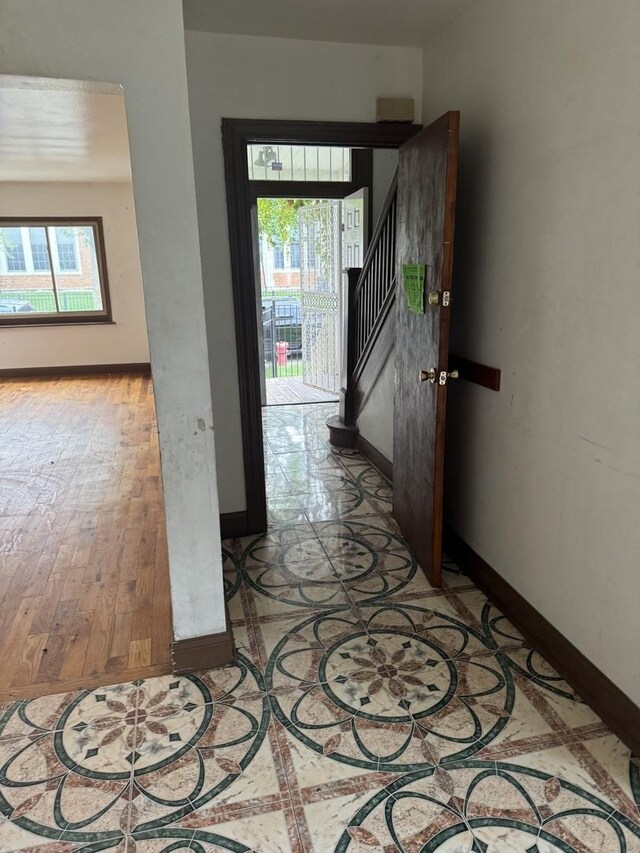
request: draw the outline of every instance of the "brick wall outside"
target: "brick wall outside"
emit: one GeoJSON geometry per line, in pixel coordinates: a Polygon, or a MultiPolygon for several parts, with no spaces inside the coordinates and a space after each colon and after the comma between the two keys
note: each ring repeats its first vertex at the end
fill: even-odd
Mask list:
{"type": "MultiPolygon", "coordinates": [[[[261,284],[262,290],[280,290],[285,294],[289,291],[296,291],[300,290],[300,273],[298,269],[285,270],[275,271],[272,274],[273,288],[265,281],[265,277],[261,272],[261,284]]],[[[317,274],[308,273],[307,280],[312,284],[318,278],[317,274]]]]}
{"type": "MultiPolygon", "coordinates": [[[[78,289],[82,290],[91,289],[94,285],[92,270],[92,251],[83,240],[79,240],[79,247],[80,273],[66,275],[58,273],[55,278],[59,289],[70,290],[78,289]]],[[[49,273],[39,273],[37,274],[0,274],[0,291],[45,290],[51,289],[51,279],[49,273]]],[[[98,286],[97,275],[94,286],[98,286]]]]}
{"type": "Polygon", "coordinates": [[[296,270],[281,270],[273,272],[273,281],[275,289],[281,289],[300,290],[300,275],[299,270],[295,269],[296,270]]]}

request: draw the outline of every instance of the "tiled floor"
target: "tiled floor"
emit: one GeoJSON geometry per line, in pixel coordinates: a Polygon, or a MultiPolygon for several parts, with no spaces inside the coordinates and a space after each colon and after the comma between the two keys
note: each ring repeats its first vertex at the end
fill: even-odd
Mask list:
{"type": "Polygon", "coordinates": [[[75,851],[117,850],[121,853],[260,851],[499,853],[637,853],[640,849],[640,766],[592,712],[455,566],[448,565],[442,590],[431,589],[390,519],[390,488],[383,478],[357,455],[333,455],[327,446],[324,419],[334,406],[314,405],[269,410],[265,416],[271,530],[267,536],[225,542],[225,576],[238,653],[233,667],[189,677],[162,677],[125,685],[34,700],[5,707],[0,734],[0,850],[75,851]]]}

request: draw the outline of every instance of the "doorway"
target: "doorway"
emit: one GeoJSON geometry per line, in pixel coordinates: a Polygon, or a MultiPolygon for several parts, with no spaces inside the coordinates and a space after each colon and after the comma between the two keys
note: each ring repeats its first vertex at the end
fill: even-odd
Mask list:
{"type": "Polygon", "coordinates": [[[337,402],[341,379],[342,335],[344,306],[342,297],[344,269],[361,264],[366,249],[368,226],[367,208],[369,188],[364,188],[342,199],[258,197],[257,206],[258,273],[257,277],[260,347],[264,362],[263,406],[337,402]]]}
{"type": "MultiPolygon", "coordinates": [[[[359,189],[372,186],[372,151],[376,148],[396,149],[422,129],[419,125],[282,121],[242,119],[222,119],[222,130],[225,167],[238,366],[245,479],[246,507],[238,533],[262,532],[267,529],[267,513],[264,459],[262,406],[266,390],[261,341],[261,313],[257,312],[256,287],[259,265],[257,253],[257,198],[264,197],[335,199],[343,198],[359,189]],[[286,173],[286,161],[275,148],[315,147],[320,152],[330,148],[351,150],[348,180],[336,182],[317,172],[311,194],[309,181],[297,179],[293,172],[286,173]],[[268,161],[279,163],[275,170],[267,168],[268,161]]],[[[303,166],[314,169],[313,160],[303,155],[303,166]]],[[[366,216],[370,226],[371,212],[366,216]]]]}
{"type": "Polygon", "coordinates": [[[0,390],[0,496],[0,639],[6,652],[0,676],[0,702],[171,672],[172,630],[168,562],[153,383],[151,375],[124,98],[120,85],[79,81],[0,77],[0,147],[3,152],[0,174],[0,390]]]}
{"type": "Polygon", "coordinates": [[[339,339],[338,308],[333,299],[340,248],[339,219],[339,201],[269,197],[259,197],[257,201],[259,263],[259,309],[261,316],[261,350],[263,354],[265,375],[263,402],[265,406],[336,401],[339,377],[339,339]],[[322,318],[310,314],[310,295],[320,288],[324,289],[326,298],[318,303],[323,313],[322,318]]]}

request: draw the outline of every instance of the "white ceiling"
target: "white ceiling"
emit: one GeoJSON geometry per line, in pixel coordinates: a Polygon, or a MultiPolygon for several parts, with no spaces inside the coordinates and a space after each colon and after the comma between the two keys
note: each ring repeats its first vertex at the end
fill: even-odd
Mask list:
{"type": "Polygon", "coordinates": [[[0,182],[21,181],[129,182],[131,178],[129,148],[123,95],[120,86],[76,81],[0,76],[0,182]]]}
{"type": "Polygon", "coordinates": [[[185,28],[204,31],[339,42],[390,45],[420,46],[479,0],[183,0],[185,28]]]}

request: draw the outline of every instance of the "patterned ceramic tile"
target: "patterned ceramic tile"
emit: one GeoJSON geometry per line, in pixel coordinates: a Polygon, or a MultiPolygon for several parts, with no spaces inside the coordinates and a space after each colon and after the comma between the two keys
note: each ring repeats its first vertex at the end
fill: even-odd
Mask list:
{"type": "Polygon", "coordinates": [[[316,453],[310,452],[294,452],[278,455],[277,460],[281,470],[290,478],[297,474],[301,474],[305,472],[320,474],[325,473],[344,477],[353,482],[354,479],[339,459],[335,458],[331,452],[316,453]]]}
{"type": "Polygon", "coordinates": [[[611,808],[610,804],[572,784],[545,772],[509,764],[469,760],[448,765],[446,770],[436,767],[407,773],[374,795],[354,814],[334,848],[341,851],[372,849],[429,850],[451,853],[474,851],[526,851],[530,853],[554,853],[562,851],[624,851],[637,849],[638,827],[611,808]]]}
{"type": "MultiPolygon", "coordinates": [[[[584,748],[593,760],[595,767],[605,774],[607,782],[619,799],[626,801],[628,805],[627,812],[635,820],[640,822],[640,758],[631,755],[630,750],[613,735],[608,732],[606,735],[588,740],[584,744],[584,748]]],[[[622,811],[624,806],[620,805],[622,811]]]]}
{"type": "Polygon", "coordinates": [[[268,444],[270,451],[276,455],[289,453],[313,451],[328,452],[328,447],[327,442],[314,433],[298,433],[291,432],[272,437],[268,439],[268,444]]]}
{"type": "MultiPolygon", "coordinates": [[[[287,656],[286,671],[287,678],[292,673],[294,678],[301,673],[300,667],[309,666],[306,672],[311,681],[318,681],[317,662],[320,644],[328,642],[328,638],[340,632],[350,631],[358,620],[359,609],[348,602],[343,606],[326,610],[316,610],[305,608],[289,608],[285,611],[257,618],[256,644],[253,653],[260,657],[263,673],[278,644],[285,643],[291,634],[302,647],[295,653],[287,656]],[[301,657],[299,653],[304,648],[311,654],[312,662],[307,661],[305,657],[301,657]],[[314,623],[320,616],[325,617],[319,626],[314,623]],[[301,623],[307,623],[303,631],[301,623]]],[[[274,678],[274,687],[290,689],[296,686],[295,682],[278,681],[274,678]]],[[[273,659],[273,666],[278,673],[282,667],[273,659]]]]}
{"type": "Polygon", "coordinates": [[[297,496],[304,509],[308,519],[312,522],[320,522],[338,519],[350,519],[377,516],[377,511],[375,507],[357,487],[347,485],[338,491],[318,491],[308,494],[297,496]]]}
{"type": "Polygon", "coordinates": [[[236,558],[243,568],[248,569],[276,564],[286,564],[326,556],[313,527],[310,523],[294,525],[280,525],[261,535],[240,538],[232,541],[231,547],[236,558]]]}
{"type": "Polygon", "coordinates": [[[508,619],[502,615],[480,590],[476,588],[469,588],[468,583],[463,587],[458,585],[455,598],[458,605],[458,610],[462,618],[472,621],[479,626],[486,636],[492,640],[496,647],[507,648],[514,648],[525,643],[524,638],[508,619]]]}
{"type": "Polygon", "coordinates": [[[305,524],[308,519],[303,507],[295,496],[291,495],[277,497],[267,496],[267,517],[269,525],[294,524],[305,524]]]}
{"type": "MultiPolygon", "coordinates": [[[[253,597],[256,617],[280,615],[286,615],[292,611],[303,608],[315,611],[327,608],[343,608],[349,606],[349,599],[343,586],[337,577],[330,577],[320,581],[292,583],[289,580],[289,570],[285,567],[270,567],[260,577],[255,587],[257,593],[253,597]]],[[[247,576],[253,581],[253,573],[247,576]]]]}
{"type": "Polygon", "coordinates": [[[279,467],[277,469],[272,467],[266,473],[266,492],[269,497],[282,497],[292,494],[290,485],[284,473],[279,467]]]}
{"type": "Polygon", "coordinates": [[[335,404],[274,407],[264,413],[270,529],[266,534],[223,542],[224,584],[237,652],[233,665],[212,672],[158,678],[10,704],[0,709],[0,851],[152,853],[242,851],[261,853],[361,853],[378,850],[393,853],[640,853],[640,764],[552,668],[453,563],[445,559],[442,590],[430,587],[391,516],[392,486],[357,451],[329,449],[324,422],[335,404]]]}

